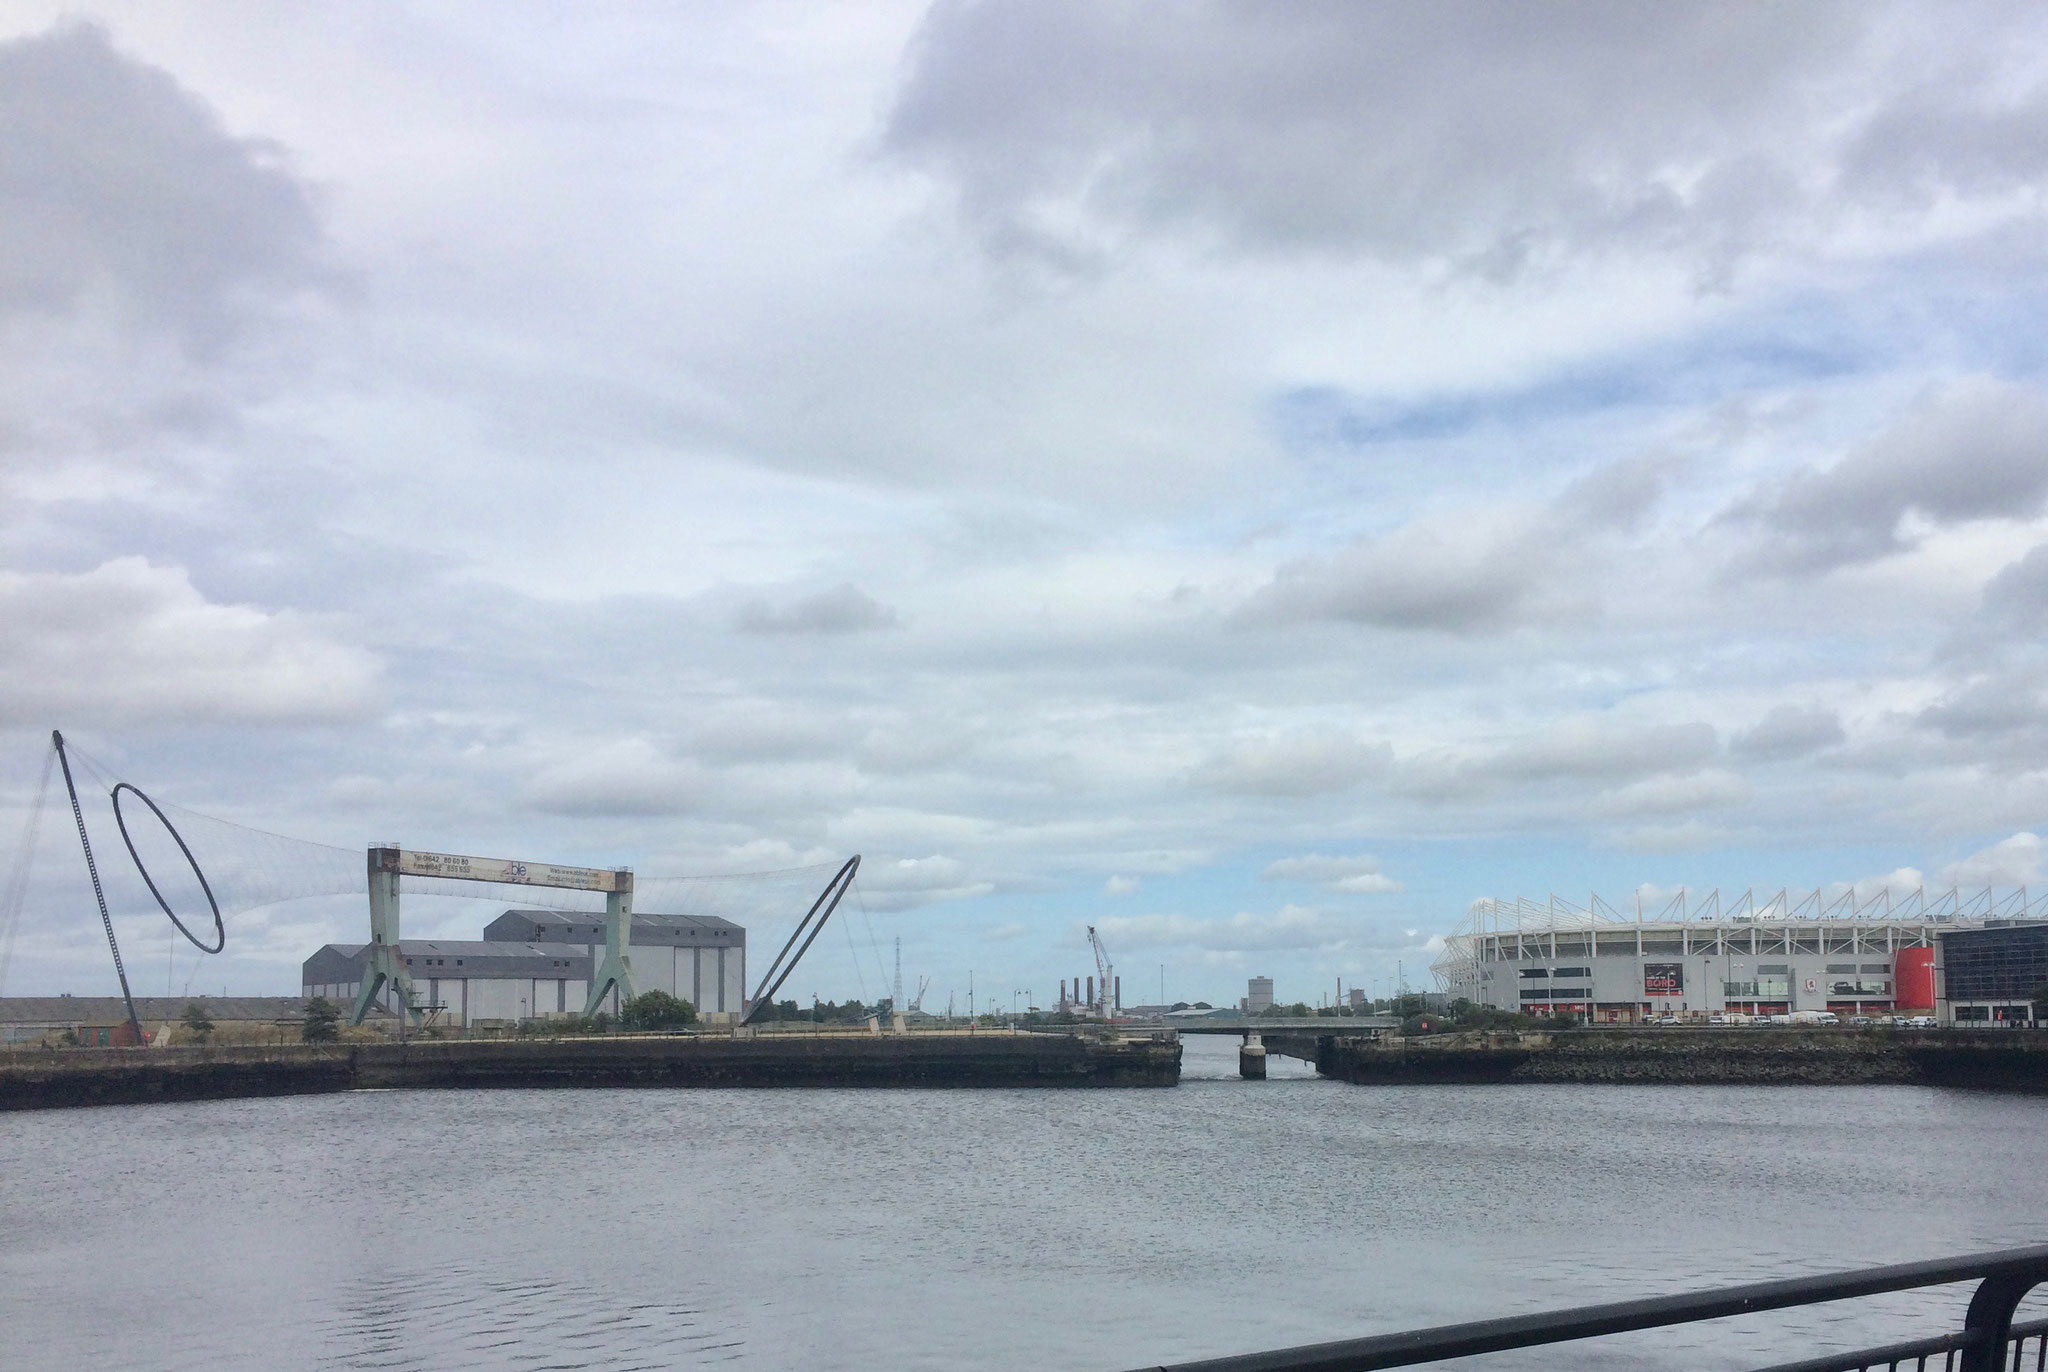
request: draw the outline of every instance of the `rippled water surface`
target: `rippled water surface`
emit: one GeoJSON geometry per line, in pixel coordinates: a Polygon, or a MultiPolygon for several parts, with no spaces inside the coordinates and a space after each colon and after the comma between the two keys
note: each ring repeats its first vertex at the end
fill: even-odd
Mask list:
{"type": "MultiPolygon", "coordinates": [[[[1378,1331],[2048,1239],[2048,1101],[1917,1088],[1345,1087],[1276,1057],[1267,1083],[1234,1080],[1234,1040],[1190,1040],[1185,1084],[1152,1091],[363,1092],[342,1096],[0,1115],[0,1368],[27,1369],[885,1367],[1114,1369],[1378,1331]]],[[[1736,1367],[1923,1331],[1961,1307],[1947,1296],[1903,1296],[1787,1317],[1766,1317],[1482,1366],[1736,1367]]]]}

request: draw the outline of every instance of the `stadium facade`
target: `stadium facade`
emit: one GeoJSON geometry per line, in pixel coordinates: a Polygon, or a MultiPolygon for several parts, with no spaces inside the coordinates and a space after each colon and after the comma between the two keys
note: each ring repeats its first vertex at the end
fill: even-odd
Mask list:
{"type": "Polygon", "coordinates": [[[1671,1016],[1688,1020],[1732,1012],[1760,1015],[1818,1010],[1850,1015],[1933,1014],[1938,1006],[1937,945],[1943,932],[2003,927],[2048,918],[2048,902],[2030,909],[2026,890],[1928,893],[1922,888],[1902,897],[1887,890],[1860,902],[1855,893],[1797,895],[1782,891],[1759,903],[1749,891],[1730,903],[1715,889],[1690,897],[1683,891],[1653,909],[1620,909],[1594,895],[1584,905],[1553,896],[1545,901],[1485,898],[1474,902],[1431,969],[1446,993],[1505,1010],[1578,1016],[1595,1023],[1628,1023],[1671,1016]]]}

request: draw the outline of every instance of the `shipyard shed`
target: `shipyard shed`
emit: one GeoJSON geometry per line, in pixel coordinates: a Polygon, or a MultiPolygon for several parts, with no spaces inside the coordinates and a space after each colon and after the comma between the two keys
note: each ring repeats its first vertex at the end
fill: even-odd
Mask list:
{"type": "MultiPolygon", "coordinates": [[[[579,1014],[584,1010],[594,963],[587,950],[555,944],[530,944],[505,941],[407,940],[398,943],[399,953],[411,974],[419,1007],[438,1009],[438,1023],[464,1027],[483,1021],[514,1022],[556,1014],[579,1014]]],[[[302,991],[307,998],[318,994],[346,1007],[358,995],[368,962],[369,944],[328,944],[315,953],[302,965],[302,991]]],[[[388,987],[379,1004],[395,1012],[399,1006],[388,987]]]]}
{"type": "MultiPolygon", "coordinates": [[[[639,992],[662,991],[690,1003],[703,1015],[737,1014],[743,1007],[745,995],[746,929],[721,917],[637,912],[633,913],[629,956],[634,985],[639,992]]],[[[555,947],[568,944],[589,960],[602,954],[605,934],[601,915],[538,909],[507,909],[484,928],[485,940],[555,947]]],[[[615,992],[607,1009],[617,1013],[615,992]]]]}

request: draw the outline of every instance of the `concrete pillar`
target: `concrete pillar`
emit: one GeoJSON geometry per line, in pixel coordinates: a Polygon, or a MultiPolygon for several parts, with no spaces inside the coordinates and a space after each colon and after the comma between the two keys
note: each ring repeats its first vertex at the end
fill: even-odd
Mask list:
{"type": "Polygon", "coordinates": [[[616,878],[619,888],[607,893],[605,924],[605,944],[603,957],[593,976],[584,1014],[588,1017],[597,1013],[608,995],[614,1000],[613,1013],[617,1013],[637,994],[631,972],[630,945],[633,887],[631,873],[621,871],[616,878]]]}
{"type": "Polygon", "coordinates": [[[1266,1062],[1267,1052],[1258,1033],[1248,1033],[1240,1050],[1239,1061],[1240,1077],[1246,1080],[1266,1080],[1266,1062]]]}
{"type": "Polygon", "coordinates": [[[367,953],[363,979],[352,1009],[350,1023],[359,1025],[382,991],[388,989],[400,1013],[414,1025],[421,1022],[412,979],[400,953],[401,926],[398,848],[370,848],[367,853],[367,874],[372,940],[367,953]]]}

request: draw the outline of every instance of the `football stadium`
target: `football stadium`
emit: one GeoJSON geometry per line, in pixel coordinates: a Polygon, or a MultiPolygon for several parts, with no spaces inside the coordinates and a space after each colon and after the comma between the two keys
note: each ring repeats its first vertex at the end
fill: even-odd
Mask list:
{"type": "Polygon", "coordinates": [[[1444,993],[1507,1010],[1575,1016],[1597,1024],[1828,1011],[1842,1017],[1935,1013],[1938,993],[1937,953],[1941,934],[2011,926],[2048,917],[2048,907],[2030,911],[2026,890],[1928,893],[1923,887],[1904,895],[1888,890],[1860,899],[1856,892],[1777,893],[1759,902],[1752,890],[1726,902],[1717,888],[1691,897],[1684,890],[1655,906],[1621,908],[1594,895],[1583,904],[1553,896],[1546,900],[1483,898],[1474,902],[1432,967],[1444,993]]]}

